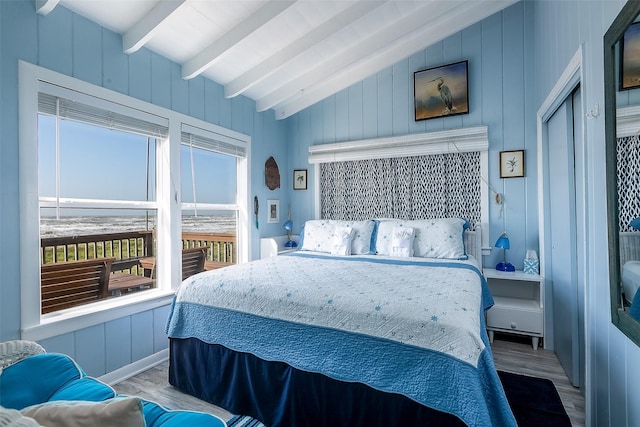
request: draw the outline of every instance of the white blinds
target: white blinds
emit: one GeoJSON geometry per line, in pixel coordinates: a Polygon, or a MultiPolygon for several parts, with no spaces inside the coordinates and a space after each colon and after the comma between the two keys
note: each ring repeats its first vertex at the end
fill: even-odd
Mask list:
{"type": "Polygon", "coordinates": [[[38,92],[38,113],[53,115],[61,118],[121,131],[163,139],[168,136],[168,120],[154,115],[86,95],[66,89],[57,88],[56,92],[65,92],[60,95],[43,92],[38,92]]]}
{"type": "Polygon", "coordinates": [[[247,148],[245,141],[240,141],[230,137],[212,132],[189,125],[183,124],[181,131],[181,143],[185,145],[206,150],[241,158],[246,157],[247,148]]]}

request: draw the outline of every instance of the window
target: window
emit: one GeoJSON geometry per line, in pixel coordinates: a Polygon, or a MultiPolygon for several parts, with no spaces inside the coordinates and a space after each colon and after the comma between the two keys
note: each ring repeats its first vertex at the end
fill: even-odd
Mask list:
{"type": "Polygon", "coordinates": [[[156,142],[158,137],[167,138],[167,127],[117,117],[112,111],[99,109],[41,92],[39,96],[38,135],[38,185],[40,212],[40,227],[41,297],[43,314],[155,287],[154,266],[145,269],[145,259],[153,257],[157,207],[155,203],[155,174],[156,142]],[[110,260],[100,268],[96,267],[88,277],[85,272],[86,264],[78,261],[91,259],[110,260]],[[58,269],[51,264],[67,263],[70,271],[78,273],[58,280],[53,277],[58,269]]]}
{"type": "Polygon", "coordinates": [[[239,207],[237,178],[238,164],[245,157],[246,151],[236,144],[228,142],[220,135],[190,126],[183,125],[181,137],[182,233],[183,249],[198,247],[207,247],[204,269],[220,268],[237,262],[237,228],[239,207]]]}
{"type": "MultiPolygon", "coordinates": [[[[20,193],[21,317],[23,339],[42,339],[168,304],[181,279],[180,250],[188,244],[183,240],[181,215],[185,216],[184,231],[196,234],[216,230],[231,235],[232,244],[215,251],[226,257],[224,262],[245,262],[249,255],[248,178],[249,137],[34,65],[19,62],[20,193]],[[87,258],[109,259],[111,289],[106,297],[95,302],[87,301],[68,308],[56,307],[43,313],[42,265],[78,262],[87,258]],[[131,281],[144,282],[142,286],[130,287],[131,281]],[[139,287],[145,292],[131,292],[139,287]]],[[[66,289],[61,295],[69,297],[66,289]]]]}

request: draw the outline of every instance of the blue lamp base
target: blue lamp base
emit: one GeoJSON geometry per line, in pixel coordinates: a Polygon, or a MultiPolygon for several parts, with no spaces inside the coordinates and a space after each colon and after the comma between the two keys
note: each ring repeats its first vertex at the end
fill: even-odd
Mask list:
{"type": "Polygon", "coordinates": [[[496,270],[507,272],[513,272],[515,271],[515,267],[511,263],[505,262],[499,262],[496,266],[496,270]]]}
{"type": "Polygon", "coordinates": [[[286,242],[284,246],[287,248],[293,248],[297,247],[297,243],[295,241],[291,240],[290,240],[286,242]]]}

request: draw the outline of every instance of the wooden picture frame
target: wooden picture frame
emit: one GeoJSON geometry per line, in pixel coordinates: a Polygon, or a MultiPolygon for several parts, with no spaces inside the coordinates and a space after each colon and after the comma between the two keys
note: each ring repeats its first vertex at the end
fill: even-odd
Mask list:
{"type": "Polygon", "coordinates": [[[280,222],[279,213],[279,200],[267,200],[267,222],[270,223],[278,223],[280,222]]]}
{"type": "Polygon", "coordinates": [[[414,112],[416,121],[450,116],[469,113],[468,84],[468,60],[458,62],[414,72],[414,112]]]}
{"type": "Polygon", "coordinates": [[[619,90],[627,90],[640,87],[640,23],[634,23],[629,26],[621,39],[619,56],[620,60],[619,65],[619,90]]]}
{"type": "Polygon", "coordinates": [[[307,190],[307,169],[297,169],[293,171],[293,190],[307,190]]]}
{"type": "Polygon", "coordinates": [[[525,170],[524,165],[524,150],[514,150],[510,151],[501,151],[499,154],[500,174],[500,178],[511,178],[524,177],[525,170]]]}

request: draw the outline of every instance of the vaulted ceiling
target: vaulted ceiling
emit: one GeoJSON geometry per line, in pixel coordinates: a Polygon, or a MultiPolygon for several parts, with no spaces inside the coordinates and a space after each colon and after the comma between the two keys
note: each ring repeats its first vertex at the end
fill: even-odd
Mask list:
{"type": "Polygon", "coordinates": [[[211,0],[34,0],[39,13],[46,14],[60,5],[122,35],[123,51],[130,54],[145,47],[181,65],[183,78],[188,79],[201,75],[211,79],[224,86],[224,97],[246,96],[254,100],[258,111],[273,109],[277,119],[283,119],[487,17],[511,4],[517,0],[211,0]]]}

